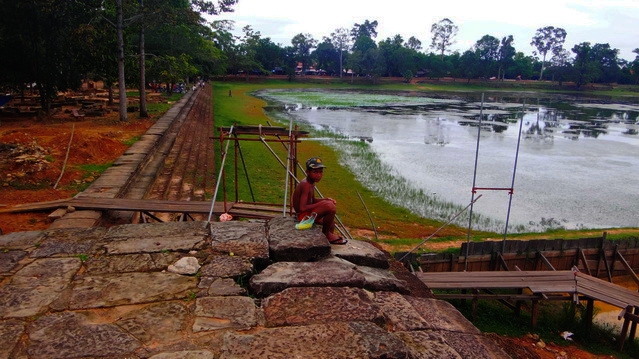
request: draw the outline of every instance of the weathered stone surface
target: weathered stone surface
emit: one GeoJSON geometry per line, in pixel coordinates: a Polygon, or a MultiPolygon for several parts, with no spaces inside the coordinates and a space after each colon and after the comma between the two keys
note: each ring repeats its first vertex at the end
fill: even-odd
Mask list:
{"type": "MultiPolygon", "coordinates": [[[[49,230],[58,229],[65,229],[88,228],[96,226],[102,216],[102,211],[94,210],[82,210],[72,212],[68,211],[66,215],[54,221],[48,228],[49,230]]],[[[109,194],[108,191],[102,191],[99,195],[106,197],[110,194],[107,198],[114,198],[117,193],[117,189],[112,189],[109,194]]]]}
{"type": "Polygon", "coordinates": [[[297,261],[303,262],[314,261],[327,257],[330,253],[331,249],[330,245],[318,226],[305,230],[295,230],[295,219],[292,217],[275,217],[268,222],[268,238],[271,260],[278,262],[297,261]]]}
{"type": "Polygon", "coordinates": [[[357,269],[363,273],[366,281],[364,288],[375,291],[393,291],[409,295],[410,291],[405,281],[397,279],[389,271],[377,268],[362,266],[358,266],[357,269]]]}
{"type": "Polygon", "coordinates": [[[104,239],[111,240],[118,238],[152,238],[163,237],[168,235],[175,236],[193,236],[200,237],[209,235],[206,226],[206,222],[200,221],[190,221],[188,222],[175,222],[155,223],[133,224],[128,224],[110,227],[104,239]]]}
{"type": "Polygon", "coordinates": [[[249,334],[244,334],[229,332],[225,336],[220,359],[226,359],[230,358],[239,359],[267,358],[274,359],[305,358],[324,359],[347,358],[385,358],[389,359],[400,358],[407,359],[407,349],[398,337],[369,322],[335,322],[335,323],[304,326],[271,328],[257,330],[249,334]]]}
{"type": "Polygon", "coordinates": [[[389,331],[422,330],[428,328],[428,324],[412,306],[402,294],[391,292],[376,292],[373,300],[383,313],[387,320],[387,327],[389,331]]]}
{"type": "Polygon", "coordinates": [[[345,245],[334,245],[331,249],[334,256],[348,261],[357,265],[377,268],[386,269],[390,268],[387,256],[380,250],[371,244],[360,240],[351,240],[345,245]]]}
{"type": "Polygon", "coordinates": [[[19,340],[25,329],[25,323],[17,320],[2,320],[0,323],[0,359],[11,358],[11,353],[17,344],[19,340]]]}
{"type": "Polygon", "coordinates": [[[406,345],[408,349],[410,358],[415,359],[463,359],[463,357],[447,344],[445,339],[439,332],[425,331],[402,331],[395,333],[406,345]]]}
{"type": "Polygon", "coordinates": [[[247,257],[217,255],[209,257],[209,262],[202,267],[200,271],[202,277],[230,277],[235,278],[252,273],[253,269],[253,265],[247,257]]]}
{"type": "Polygon", "coordinates": [[[22,250],[9,250],[6,252],[0,252],[0,273],[6,273],[14,269],[19,261],[25,257],[29,253],[22,250]]]}
{"type": "Polygon", "coordinates": [[[446,343],[457,352],[459,353],[462,358],[483,359],[508,359],[511,357],[503,351],[495,342],[479,334],[470,334],[454,332],[442,331],[441,334],[445,339],[446,343]]]}
{"type": "Polygon", "coordinates": [[[158,342],[171,342],[179,340],[182,336],[184,331],[188,329],[188,310],[184,301],[180,302],[162,302],[145,306],[143,308],[128,313],[115,323],[123,329],[145,344],[150,346],[158,342]]]}
{"type": "Polygon", "coordinates": [[[91,357],[121,357],[132,352],[140,346],[139,342],[116,326],[111,324],[94,324],[86,321],[81,314],[70,312],[42,316],[33,323],[29,332],[29,345],[27,350],[29,355],[34,358],[44,358],[61,359],[86,357],[87,353],[91,357]]]}
{"type": "Polygon", "coordinates": [[[211,222],[210,229],[212,242],[211,247],[214,251],[221,253],[228,254],[232,253],[236,256],[241,256],[258,259],[265,262],[269,257],[269,245],[266,238],[266,228],[264,223],[237,221],[230,221],[228,222],[211,222]]]}
{"type": "Polygon", "coordinates": [[[297,288],[289,288],[279,293],[273,295],[263,300],[262,305],[265,317],[265,325],[269,327],[297,325],[320,324],[335,321],[369,321],[382,324],[384,320],[382,313],[371,299],[372,295],[364,290],[357,288],[331,287],[299,287],[297,288]]]}
{"type": "MultiPolygon", "coordinates": [[[[410,291],[406,282],[402,280],[399,280],[393,276],[394,275],[387,270],[378,268],[362,266],[355,266],[356,270],[364,276],[365,281],[364,288],[374,291],[394,291],[409,295],[410,291]]],[[[352,265],[350,262],[340,258],[334,257],[328,257],[320,262],[334,262],[341,263],[348,266],[352,265]]]]}
{"type": "Polygon", "coordinates": [[[187,275],[192,275],[196,273],[201,267],[199,263],[197,258],[193,257],[185,257],[181,258],[173,264],[168,266],[167,271],[178,274],[187,275]]]}
{"type": "Polygon", "coordinates": [[[216,359],[216,355],[212,352],[208,350],[193,350],[189,351],[182,351],[166,353],[163,353],[151,356],[149,359],[216,359]]]}
{"type": "Polygon", "coordinates": [[[453,305],[446,301],[429,298],[422,298],[405,296],[405,298],[428,324],[426,328],[434,330],[458,332],[473,334],[480,334],[479,330],[456,309],[453,305]]]}
{"type": "Polygon", "coordinates": [[[89,276],[78,279],[71,284],[73,288],[69,304],[69,308],[73,309],[107,307],[139,303],[148,303],[154,301],[181,299],[188,298],[189,292],[196,292],[197,278],[170,273],[143,273],[135,272],[118,275],[111,274],[98,276],[89,276]]]}
{"type": "Polygon", "coordinates": [[[239,297],[222,296],[218,297],[210,297],[198,298],[196,301],[195,315],[197,316],[193,325],[193,331],[198,332],[228,328],[247,329],[257,324],[257,308],[253,300],[248,297],[239,297]]]}
{"type": "Polygon", "coordinates": [[[56,299],[79,269],[82,263],[76,258],[48,258],[37,260],[18,271],[7,285],[0,287],[0,317],[7,318],[16,318],[32,316],[47,310],[48,306],[56,299]]]}
{"type": "Polygon", "coordinates": [[[355,266],[344,264],[348,262],[325,261],[320,262],[280,262],[272,264],[260,273],[253,276],[250,280],[250,288],[255,295],[262,297],[276,293],[290,287],[346,287],[363,288],[365,283],[365,279],[362,273],[356,270],[355,266]]]}
{"type": "Polygon", "coordinates": [[[86,273],[94,275],[112,273],[141,272],[160,271],[165,269],[172,263],[179,259],[183,254],[175,252],[162,252],[160,253],[138,253],[121,255],[101,256],[95,258],[91,258],[85,263],[86,273]]]}
{"type": "Polygon", "coordinates": [[[206,289],[207,296],[233,296],[246,295],[247,293],[246,289],[237,284],[232,278],[227,278],[201,277],[200,284],[199,282],[198,288],[202,288],[206,289]]]}
{"type": "Polygon", "coordinates": [[[203,248],[206,238],[205,236],[183,235],[168,234],[158,237],[145,237],[143,238],[135,237],[114,239],[113,241],[105,245],[108,254],[153,253],[171,251],[189,251],[203,248]]]}
{"type": "Polygon", "coordinates": [[[97,228],[73,228],[52,230],[45,233],[45,237],[41,242],[39,247],[31,253],[31,257],[37,258],[60,254],[90,254],[95,252],[99,244],[101,244],[103,237],[106,232],[105,228],[95,227],[97,228]]]}
{"type": "Polygon", "coordinates": [[[26,249],[33,246],[38,243],[43,239],[44,239],[45,233],[44,231],[29,231],[25,232],[14,232],[0,236],[0,248],[17,249],[26,249]]]}

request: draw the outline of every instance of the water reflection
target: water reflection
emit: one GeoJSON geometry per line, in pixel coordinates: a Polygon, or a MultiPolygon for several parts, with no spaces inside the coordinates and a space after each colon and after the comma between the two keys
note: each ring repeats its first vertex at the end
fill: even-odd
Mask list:
{"type": "MultiPolygon", "coordinates": [[[[605,99],[560,95],[531,98],[529,94],[490,95],[481,106],[481,95],[455,94],[408,95],[357,93],[329,93],[335,98],[345,98],[360,105],[331,106],[318,104],[324,93],[305,91],[302,96],[289,91],[262,94],[284,104],[281,108],[300,121],[350,137],[370,142],[370,147],[395,175],[406,179],[412,186],[427,194],[437,193],[436,200],[447,201],[463,206],[469,202],[476,152],[478,156],[476,175],[479,187],[510,187],[520,126],[522,120],[521,146],[509,224],[519,224],[521,230],[543,230],[549,227],[582,228],[595,228],[639,226],[639,186],[634,186],[639,168],[639,123],[639,105],[630,103],[615,103],[605,99]],[[478,132],[480,136],[479,152],[475,151],[478,132]]],[[[505,220],[508,200],[504,194],[492,194],[483,196],[474,209],[486,216],[505,220]]],[[[432,217],[432,210],[424,209],[420,214],[432,217]]]]}

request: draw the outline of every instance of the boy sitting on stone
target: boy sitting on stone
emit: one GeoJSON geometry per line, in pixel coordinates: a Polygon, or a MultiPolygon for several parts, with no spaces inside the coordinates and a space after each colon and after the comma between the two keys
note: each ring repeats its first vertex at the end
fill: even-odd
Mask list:
{"type": "Polygon", "coordinates": [[[312,213],[316,213],[315,222],[322,225],[322,231],[331,244],[346,244],[348,241],[339,236],[334,233],[335,228],[336,200],[329,198],[323,198],[317,199],[315,196],[315,184],[321,180],[323,176],[323,171],[325,167],[320,158],[312,157],[306,163],[306,178],[298,184],[293,194],[293,205],[298,221],[302,221],[306,216],[310,216],[312,213]]]}

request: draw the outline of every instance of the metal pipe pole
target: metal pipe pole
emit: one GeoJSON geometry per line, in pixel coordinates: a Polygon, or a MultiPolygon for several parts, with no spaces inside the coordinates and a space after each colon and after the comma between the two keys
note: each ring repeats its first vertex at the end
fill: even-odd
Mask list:
{"type": "Polygon", "coordinates": [[[520,122],[518,138],[516,151],[513,170],[512,177],[511,186],[511,190],[509,193],[509,200],[507,213],[505,226],[504,231],[504,235],[502,243],[502,254],[505,250],[506,241],[508,230],[509,220],[511,208],[513,191],[514,191],[515,178],[518,160],[520,145],[522,129],[523,128],[524,116],[525,107],[526,103],[524,98],[524,103],[522,109],[522,114],[520,122]]]}
{"type": "MultiPolygon", "coordinates": [[[[230,143],[230,141],[228,141],[224,152],[222,156],[220,171],[218,175],[218,180],[217,178],[216,186],[209,213],[207,221],[207,223],[210,223],[218,191],[221,178],[224,171],[224,166],[226,158],[226,156],[228,152],[228,147],[230,143]]],[[[231,135],[233,131],[234,126],[231,126],[229,133],[229,135],[231,135]]]]}
{"type": "Polygon", "coordinates": [[[472,224],[473,204],[475,200],[475,190],[477,173],[478,159],[480,140],[482,119],[483,115],[484,93],[482,93],[481,97],[481,101],[479,119],[477,134],[476,150],[474,168],[470,207],[469,216],[468,228],[467,235],[467,244],[465,257],[464,264],[464,271],[467,270],[470,239],[472,224]]]}

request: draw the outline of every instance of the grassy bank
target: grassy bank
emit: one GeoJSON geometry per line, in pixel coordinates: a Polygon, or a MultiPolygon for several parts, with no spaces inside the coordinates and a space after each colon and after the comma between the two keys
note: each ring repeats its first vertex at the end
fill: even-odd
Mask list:
{"type": "MultiPolygon", "coordinates": [[[[324,179],[318,187],[323,195],[338,199],[338,215],[353,237],[375,239],[369,213],[377,231],[377,241],[391,252],[409,250],[440,228],[446,219],[433,220],[414,215],[410,211],[384,200],[378,191],[371,191],[364,187],[347,167],[339,165],[341,152],[321,141],[311,138],[298,145],[298,160],[303,163],[307,157],[321,156],[328,166],[324,179]]],[[[392,83],[373,86],[363,83],[350,84],[333,80],[316,80],[308,82],[291,82],[280,80],[261,80],[257,82],[217,81],[213,83],[214,109],[216,127],[236,125],[275,125],[288,128],[287,119],[269,118],[265,113],[266,102],[252,95],[257,91],[268,88],[301,88],[362,89],[381,91],[499,91],[504,89],[491,87],[481,84],[465,85],[461,83],[416,83],[410,84],[392,83]]],[[[239,200],[275,203],[284,203],[284,169],[271,153],[272,150],[283,161],[286,157],[286,152],[280,143],[271,143],[269,148],[259,141],[242,141],[240,153],[230,149],[227,159],[227,194],[231,200],[235,199],[234,186],[232,173],[235,166],[233,158],[242,157],[247,168],[245,173],[242,165],[238,164],[238,196],[239,200]],[[251,184],[249,191],[248,180],[251,184]]],[[[424,251],[441,250],[447,242],[458,249],[460,241],[466,241],[466,228],[447,226],[422,247],[424,251]]],[[[601,235],[602,230],[592,231],[556,231],[549,233],[520,234],[514,237],[518,239],[535,238],[578,238],[601,235]]],[[[500,233],[473,232],[472,240],[479,240],[502,238],[500,233]]],[[[298,179],[303,179],[303,172],[297,169],[298,179]]],[[[633,92],[624,90],[623,96],[633,92]]],[[[437,218],[436,214],[426,217],[437,218]]]]}

